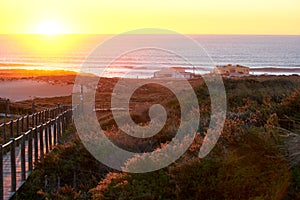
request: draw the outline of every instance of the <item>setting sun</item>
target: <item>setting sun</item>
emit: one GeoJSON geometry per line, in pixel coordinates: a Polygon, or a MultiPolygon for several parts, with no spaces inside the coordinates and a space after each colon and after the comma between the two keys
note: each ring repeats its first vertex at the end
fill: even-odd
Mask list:
{"type": "Polygon", "coordinates": [[[37,25],[36,32],[38,34],[42,34],[50,36],[58,34],[60,34],[64,33],[64,29],[62,25],[56,22],[52,21],[44,21],[46,22],[41,22],[41,23],[37,25]]]}

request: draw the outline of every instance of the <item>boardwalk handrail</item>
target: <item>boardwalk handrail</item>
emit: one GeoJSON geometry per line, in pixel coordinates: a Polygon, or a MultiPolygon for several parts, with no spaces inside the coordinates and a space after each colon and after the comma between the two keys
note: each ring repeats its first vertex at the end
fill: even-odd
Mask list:
{"type": "Polygon", "coordinates": [[[72,115],[73,109],[65,106],[66,107],[57,107],[53,109],[48,109],[24,116],[14,120],[0,124],[0,128],[3,138],[4,144],[0,144],[0,200],[11,198],[22,184],[26,181],[34,167],[33,164],[39,160],[43,160],[45,154],[51,151],[56,144],[60,142],[62,135],[66,128],[72,121],[72,115]],[[9,166],[9,173],[10,179],[3,175],[8,174],[4,170],[4,158],[5,156],[10,158],[9,166]],[[17,152],[20,154],[20,161],[16,161],[17,152]],[[7,185],[3,185],[10,182],[10,190],[7,185]],[[9,139],[8,138],[7,127],[9,127],[9,139]],[[20,171],[16,171],[20,168],[20,171]]]}
{"type": "Polygon", "coordinates": [[[13,138],[19,136],[19,134],[25,130],[27,130],[31,127],[35,127],[38,124],[45,123],[49,118],[53,118],[64,111],[65,111],[72,106],[70,105],[65,105],[67,104],[53,108],[47,109],[34,113],[25,115],[13,120],[7,121],[9,122],[4,122],[0,124],[0,134],[3,138],[3,142],[0,142],[3,144],[9,141],[10,138],[13,138]],[[8,138],[8,132],[10,133],[8,138]]]}

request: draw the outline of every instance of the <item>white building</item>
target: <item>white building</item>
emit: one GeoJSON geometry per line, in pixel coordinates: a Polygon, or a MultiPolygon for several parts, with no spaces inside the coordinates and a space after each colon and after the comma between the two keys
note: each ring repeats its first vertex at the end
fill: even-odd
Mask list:
{"type": "Polygon", "coordinates": [[[239,65],[235,65],[227,64],[229,65],[221,66],[215,66],[215,67],[212,71],[212,73],[220,73],[221,75],[230,76],[242,76],[249,75],[250,69],[251,68],[239,65]]]}
{"type": "Polygon", "coordinates": [[[184,68],[176,67],[174,67],[170,69],[168,68],[164,68],[158,71],[154,72],[154,77],[152,78],[169,79],[191,79],[193,76],[193,74],[189,72],[186,72],[184,68]]]}

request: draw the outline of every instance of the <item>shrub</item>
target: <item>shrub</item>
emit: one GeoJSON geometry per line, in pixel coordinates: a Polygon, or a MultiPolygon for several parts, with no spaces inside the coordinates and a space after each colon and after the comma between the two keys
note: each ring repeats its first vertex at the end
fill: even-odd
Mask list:
{"type": "MultiPolygon", "coordinates": [[[[188,151],[184,156],[175,163],[168,167],[154,172],[142,174],[130,174],[120,173],[108,175],[106,178],[99,182],[98,186],[90,191],[94,199],[170,199],[268,199],[281,199],[284,195],[289,185],[289,180],[290,176],[287,163],[276,147],[276,142],[265,132],[255,132],[259,129],[251,128],[247,131],[237,129],[239,136],[236,140],[227,140],[228,147],[222,150],[222,148],[215,148],[210,155],[223,155],[215,157],[208,157],[201,160],[194,156],[188,154],[193,151],[188,151]],[[214,151],[221,151],[225,151],[222,153],[214,153],[214,151]]],[[[222,141],[227,138],[221,138],[222,141]]]]}

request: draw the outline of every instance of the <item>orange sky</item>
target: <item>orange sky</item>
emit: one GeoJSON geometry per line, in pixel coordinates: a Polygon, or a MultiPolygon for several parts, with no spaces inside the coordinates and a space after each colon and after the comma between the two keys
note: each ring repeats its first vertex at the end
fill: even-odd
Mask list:
{"type": "Polygon", "coordinates": [[[60,33],[77,33],[100,34],[115,34],[134,29],[146,27],[153,27],[170,29],[181,33],[190,34],[294,34],[300,35],[300,1],[297,0],[228,0],[139,0],[44,0],[0,0],[0,34],[13,33],[41,33],[50,35],[60,33]]]}

